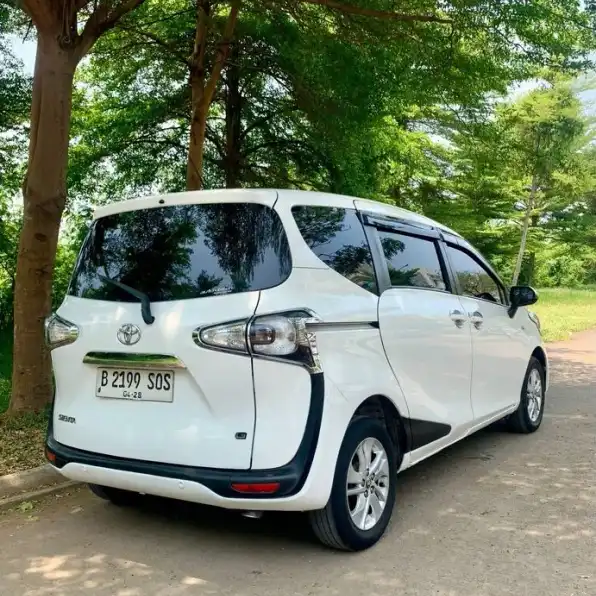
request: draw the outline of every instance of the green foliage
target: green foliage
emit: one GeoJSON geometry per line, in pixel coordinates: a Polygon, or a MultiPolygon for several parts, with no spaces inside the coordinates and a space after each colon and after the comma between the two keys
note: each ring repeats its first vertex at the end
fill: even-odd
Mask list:
{"type": "Polygon", "coordinates": [[[8,406],[10,397],[10,392],[12,365],[12,334],[10,328],[4,328],[0,327],[0,415],[4,412],[8,406]]]}
{"type": "Polygon", "coordinates": [[[64,240],[59,244],[58,248],[54,273],[52,303],[55,310],[64,300],[69,285],[80,245],[77,238],[72,236],[64,240]]]}
{"type": "Polygon", "coordinates": [[[12,320],[13,283],[16,267],[16,257],[20,227],[20,211],[14,207],[13,199],[19,190],[24,172],[24,163],[26,156],[27,119],[30,107],[31,80],[23,74],[21,62],[14,56],[6,34],[14,29],[16,21],[16,12],[5,5],[0,4],[0,329],[7,328],[12,320]]]}
{"type": "Polygon", "coordinates": [[[20,229],[20,217],[11,212],[8,206],[0,201],[0,329],[8,327],[12,320],[12,308],[14,284],[16,269],[16,260],[18,245],[18,237],[20,229]]]}
{"type": "MultiPolygon", "coordinates": [[[[537,69],[555,63],[566,70],[579,67],[596,42],[589,30],[591,16],[576,3],[559,0],[501,3],[485,0],[443,3],[441,15],[451,23],[425,23],[361,17],[304,2],[285,1],[272,4],[248,0],[243,3],[230,58],[211,109],[205,153],[207,186],[294,186],[386,198],[408,205],[417,190],[433,201],[441,171],[426,133],[463,115],[473,115],[485,109],[490,94],[504,94],[511,82],[533,75],[537,69]],[[240,124],[234,131],[230,110],[236,108],[240,124]]],[[[75,196],[100,201],[134,194],[183,189],[190,112],[189,59],[195,34],[195,7],[186,0],[163,0],[143,5],[100,41],[82,74],[73,131],[77,140],[71,160],[70,183],[75,196]]],[[[206,67],[210,71],[227,1],[212,1],[206,67]]],[[[426,0],[413,0],[406,9],[413,15],[430,13],[426,0]]],[[[368,0],[356,3],[366,8],[390,10],[388,3],[368,0]]]]}
{"type": "Polygon", "coordinates": [[[537,286],[548,288],[557,287],[580,288],[596,283],[596,248],[589,246],[575,247],[562,243],[543,246],[538,254],[534,282],[537,286]]]}
{"type": "Polygon", "coordinates": [[[589,282],[596,245],[593,193],[596,188],[595,153],[591,147],[593,123],[582,114],[580,103],[568,81],[549,73],[550,83],[546,81],[512,103],[501,103],[487,119],[455,128],[449,136],[453,151],[450,162],[451,171],[443,197],[423,211],[451,226],[473,241],[482,251],[492,258],[495,266],[507,281],[512,278],[516,256],[520,249],[523,225],[528,224],[527,244],[520,277],[522,283],[536,283],[547,286],[558,285],[574,286],[589,282]]]}

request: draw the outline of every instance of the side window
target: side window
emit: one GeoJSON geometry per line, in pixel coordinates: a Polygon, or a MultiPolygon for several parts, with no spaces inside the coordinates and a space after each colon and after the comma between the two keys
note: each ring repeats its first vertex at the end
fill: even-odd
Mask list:
{"type": "Polygon", "coordinates": [[[292,209],[293,215],[304,240],[311,249],[324,263],[349,280],[370,292],[377,293],[377,287],[371,252],[361,223],[354,209],[335,208],[312,206],[297,206],[292,209]]]}
{"type": "Polygon", "coordinates": [[[388,266],[391,286],[400,286],[426,288],[446,291],[447,287],[436,244],[433,240],[386,231],[378,231],[385,258],[388,266]]]}
{"type": "Polygon", "coordinates": [[[503,294],[499,284],[483,265],[467,253],[457,248],[448,245],[447,250],[454,272],[458,279],[461,290],[464,295],[486,300],[500,304],[504,304],[503,294]]]}

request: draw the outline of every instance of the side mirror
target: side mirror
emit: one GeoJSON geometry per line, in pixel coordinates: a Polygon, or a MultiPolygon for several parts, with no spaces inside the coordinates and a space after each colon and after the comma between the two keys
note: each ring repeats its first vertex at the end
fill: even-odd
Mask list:
{"type": "Polygon", "coordinates": [[[528,286],[513,286],[510,290],[510,302],[509,315],[512,319],[519,307],[533,305],[538,301],[538,294],[534,289],[528,286]]]}

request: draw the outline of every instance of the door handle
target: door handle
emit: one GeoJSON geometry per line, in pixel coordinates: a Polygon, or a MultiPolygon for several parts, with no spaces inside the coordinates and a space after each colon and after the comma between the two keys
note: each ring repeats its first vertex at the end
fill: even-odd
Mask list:
{"type": "Polygon", "coordinates": [[[455,323],[456,327],[460,328],[464,326],[463,325],[466,319],[466,315],[462,312],[458,310],[452,310],[450,313],[450,317],[453,322],[455,323]]]}
{"type": "Polygon", "coordinates": [[[483,324],[483,317],[482,313],[478,311],[474,311],[474,312],[468,314],[472,323],[476,329],[480,329],[483,324]]]}

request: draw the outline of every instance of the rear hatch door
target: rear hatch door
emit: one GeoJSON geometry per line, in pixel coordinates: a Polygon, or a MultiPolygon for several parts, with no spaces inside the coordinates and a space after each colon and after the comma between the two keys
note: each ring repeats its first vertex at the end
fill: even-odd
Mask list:
{"type": "Polygon", "coordinates": [[[251,200],[241,200],[235,193],[214,203],[158,205],[107,215],[94,221],[79,258],[68,295],[57,314],[79,327],[79,338],[73,344],[53,350],[56,385],[54,432],[57,441],[79,449],[132,459],[219,469],[248,469],[251,465],[255,412],[252,365],[250,357],[197,346],[192,336],[198,328],[252,317],[258,304],[260,290],[280,284],[290,274],[291,260],[283,225],[271,207],[277,195],[273,192],[250,194],[251,200]],[[116,281],[149,297],[153,324],[145,322],[138,297],[112,282],[116,281]]]}

